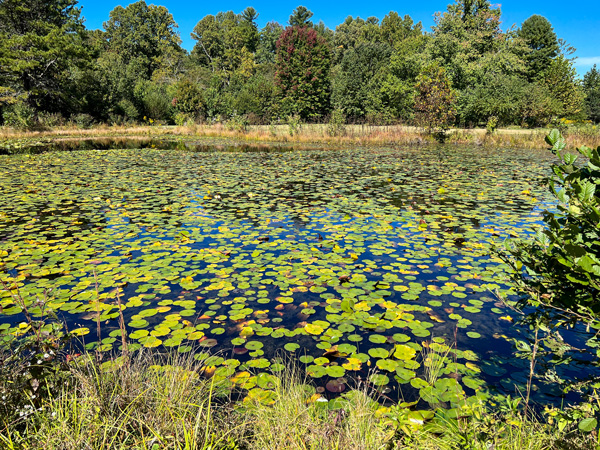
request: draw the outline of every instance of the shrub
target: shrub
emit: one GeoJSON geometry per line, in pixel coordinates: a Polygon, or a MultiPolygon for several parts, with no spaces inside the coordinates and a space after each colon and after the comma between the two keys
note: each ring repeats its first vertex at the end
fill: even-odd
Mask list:
{"type": "Polygon", "coordinates": [[[346,118],[342,109],[335,109],[331,114],[327,129],[329,136],[340,136],[345,135],[346,131],[345,122],[346,118]]]}
{"type": "Polygon", "coordinates": [[[65,124],[65,119],[60,113],[56,113],[40,112],[38,115],[38,121],[41,127],[46,127],[51,128],[61,126],[65,124]]]}
{"type": "Polygon", "coordinates": [[[302,127],[302,122],[301,118],[297,115],[290,115],[287,119],[288,129],[290,136],[292,136],[297,135],[300,131],[302,127]]]}
{"type": "Polygon", "coordinates": [[[23,101],[19,101],[7,107],[3,113],[4,124],[15,128],[24,129],[32,129],[38,124],[36,118],[36,110],[23,101]]]}
{"type": "Polygon", "coordinates": [[[247,117],[243,115],[234,114],[225,124],[226,129],[232,131],[243,132],[247,131],[249,124],[247,117]]]}
{"type": "MultiPolygon", "coordinates": [[[[518,349],[535,360],[537,353],[553,356],[553,366],[568,363],[570,370],[576,370],[577,364],[600,367],[600,341],[598,333],[588,336],[587,349],[578,349],[566,344],[559,331],[583,325],[589,330],[600,330],[600,212],[600,147],[594,150],[584,146],[577,149],[578,154],[585,158],[585,162],[577,164],[578,156],[564,152],[567,143],[559,131],[555,129],[546,138],[558,160],[552,167],[554,175],[547,183],[558,204],[556,212],[544,212],[544,228],[537,231],[533,240],[510,242],[501,257],[511,267],[513,280],[524,296],[514,304],[518,309],[533,308],[533,312],[525,317],[535,331],[534,340],[517,342],[518,349]]],[[[559,369],[546,372],[547,379],[555,385],[561,385],[565,392],[576,391],[587,395],[596,401],[588,403],[593,407],[590,411],[582,409],[572,417],[579,420],[579,428],[583,431],[589,431],[598,427],[594,415],[600,414],[600,399],[596,392],[600,379],[591,377],[571,383],[561,379],[559,369]]]]}
{"type": "Polygon", "coordinates": [[[78,128],[83,129],[87,129],[91,127],[93,123],[93,117],[88,114],[85,114],[81,113],[83,114],[78,114],[71,117],[71,120],[78,128]]]}

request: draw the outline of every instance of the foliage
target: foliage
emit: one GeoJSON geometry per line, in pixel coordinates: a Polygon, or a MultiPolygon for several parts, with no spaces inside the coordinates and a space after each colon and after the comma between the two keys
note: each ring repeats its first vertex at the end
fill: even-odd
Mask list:
{"type": "MultiPolygon", "coordinates": [[[[537,231],[531,241],[514,241],[507,244],[507,253],[501,256],[512,269],[513,279],[524,296],[515,305],[520,308],[533,307],[533,312],[526,317],[535,331],[536,340],[532,344],[520,343],[529,358],[535,361],[537,351],[545,352],[551,356],[555,365],[568,363],[574,365],[578,358],[582,358],[584,364],[598,366],[600,361],[596,349],[600,347],[598,336],[600,325],[600,235],[598,227],[600,220],[600,196],[597,189],[600,182],[600,148],[594,150],[584,146],[577,149],[577,153],[586,160],[578,165],[578,156],[565,151],[566,141],[556,128],[548,135],[547,141],[560,162],[553,164],[553,178],[548,181],[548,186],[558,203],[557,212],[546,211],[544,215],[544,228],[537,231]],[[586,327],[595,331],[587,339],[587,348],[582,351],[565,344],[559,330],[574,327],[586,327]],[[546,333],[546,337],[537,339],[539,333],[546,333]]],[[[561,385],[565,391],[580,391],[594,398],[596,390],[600,385],[597,378],[582,377],[574,383],[567,383],[554,368],[544,374],[553,382],[561,385]]],[[[594,429],[598,425],[595,418],[600,412],[600,404],[595,402],[590,404],[594,409],[572,417],[583,419],[579,424],[580,429],[594,429]]]]}
{"type": "Polygon", "coordinates": [[[499,7],[495,8],[486,0],[457,0],[454,4],[449,5],[446,13],[436,13],[433,31],[434,38],[430,43],[429,52],[434,60],[439,61],[446,70],[454,88],[460,90],[473,86],[481,82],[490,72],[511,75],[518,75],[524,72],[525,68],[524,62],[521,56],[526,51],[523,42],[515,38],[513,31],[503,32],[500,27],[501,12],[499,7]]]}
{"type": "Polygon", "coordinates": [[[125,7],[118,6],[110,12],[110,19],[104,23],[104,29],[109,51],[116,53],[121,57],[126,65],[131,61],[137,58],[143,58],[146,71],[146,77],[150,77],[154,71],[166,63],[170,56],[180,54],[182,50],[180,46],[181,42],[177,32],[177,25],[172,16],[164,6],[148,5],[144,0],[140,0],[125,7]]]}
{"type": "Polygon", "coordinates": [[[385,79],[391,53],[391,48],[386,44],[364,43],[346,51],[332,81],[332,92],[331,103],[334,108],[343,110],[347,116],[353,119],[362,119],[370,112],[383,110],[382,85],[385,79]]]}
{"type": "Polygon", "coordinates": [[[289,25],[292,27],[312,27],[313,23],[309,19],[315,14],[303,6],[298,6],[293,12],[290,16],[289,21],[289,25]]]}
{"type": "Polygon", "coordinates": [[[4,109],[3,114],[3,118],[4,124],[15,128],[24,129],[33,129],[37,124],[35,109],[23,101],[19,101],[4,109]]]}
{"type": "Polygon", "coordinates": [[[284,114],[298,114],[304,119],[319,117],[327,112],[329,102],[330,86],[329,74],[330,66],[330,50],[326,42],[313,28],[293,26],[285,29],[277,43],[277,52],[275,82],[280,91],[280,98],[281,108],[284,114]]]}
{"type": "Polygon", "coordinates": [[[290,136],[292,136],[297,135],[300,131],[302,127],[302,122],[301,118],[297,115],[290,115],[287,117],[288,131],[290,136]]]}
{"type": "Polygon", "coordinates": [[[171,102],[176,111],[193,117],[197,117],[203,113],[204,105],[204,99],[201,91],[197,84],[188,79],[183,79],[174,85],[173,94],[171,102]]]}
{"type": "Polygon", "coordinates": [[[459,124],[485,124],[490,116],[497,116],[501,125],[543,125],[555,117],[583,121],[589,113],[597,121],[594,90],[581,90],[571,61],[566,57],[572,50],[555,34],[548,20],[534,14],[517,29],[501,30],[501,9],[486,0],[456,0],[443,12],[436,13],[433,33],[424,33],[422,24],[392,10],[381,19],[349,16],[332,31],[321,21],[313,23],[313,13],[301,5],[290,14],[288,30],[273,20],[258,30],[258,11],[250,6],[241,12],[223,11],[200,18],[191,34],[196,43],[190,55],[182,49],[177,25],[166,7],[151,5],[142,0],[112,9],[103,30],[85,30],[76,0],[27,1],[5,0],[0,6],[0,109],[22,101],[32,107],[36,116],[40,113],[61,114],[64,118],[87,113],[96,122],[124,123],[150,116],[169,123],[178,114],[198,116],[212,119],[246,115],[251,123],[263,124],[299,113],[304,121],[321,121],[332,109],[343,109],[348,120],[388,125],[400,120],[415,125],[416,77],[433,62],[444,68],[456,93],[459,124]],[[181,82],[193,85],[203,94],[200,107],[170,104],[181,82]],[[489,94],[494,86],[500,87],[501,97],[489,94]],[[519,94],[519,104],[507,101],[519,94]],[[286,40],[283,51],[276,43],[286,40]]]}
{"type": "Polygon", "coordinates": [[[478,125],[486,123],[490,117],[495,117],[499,124],[503,125],[516,124],[535,126],[545,125],[560,111],[560,105],[546,86],[534,83],[528,83],[525,79],[513,76],[501,75],[494,75],[485,79],[481,84],[465,90],[458,99],[458,113],[461,123],[478,125]]]}
{"type": "Polygon", "coordinates": [[[64,382],[68,379],[67,366],[62,353],[74,336],[65,330],[63,324],[48,306],[49,300],[46,296],[27,306],[21,296],[16,284],[10,285],[3,282],[2,291],[9,292],[13,299],[23,310],[27,320],[17,327],[11,327],[7,324],[0,325],[0,410],[3,428],[8,425],[22,431],[33,415],[64,388],[64,382]],[[35,318],[32,314],[37,311],[41,318],[35,318]]]}
{"type": "Polygon", "coordinates": [[[346,121],[346,117],[341,109],[334,109],[331,114],[331,116],[328,125],[327,131],[330,136],[341,136],[346,133],[346,129],[345,125],[346,121]]]}
{"type": "Polygon", "coordinates": [[[239,132],[243,132],[247,130],[249,125],[247,116],[234,114],[229,120],[225,123],[226,129],[233,131],[239,132]]]}
{"type": "Polygon", "coordinates": [[[590,119],[596,123],[600,123],[600,73],[595,65],[584,75],[583,88],[585,93],[588,112],[590,119]]]}
{"type": "Polygon", "coordinates": [[[158,120],[167,121],[171,120],[173,105],[172,98],[168,93],[166,88],[163,84],[145,80],[141,80],[135,85],[134,92],[134,97],[140,107],[141,114],[151,118],[156,121],[158,120]]]}
{"type": "Polygon", "coordinates": [[[374,44],[379,42],[381,34],[380,32],[379,21],[376,17],[370,17],[365,20],[359,17],[355,19],[351,16],[348,16],[343,23],[336,27],[332,43],[334,54],[334,62],[339,63],[347,51],[361,45],[368,43],[374,44]]]}
{"type": "Polygon", "coordinates": [[[599,195],[596,189],[600,178],[600,162],[599,149],[594,150],[584,147],[577,149],[578,154],[589,160],[583,165],[577,165],[577,157],[564,151],[566,143],[558,130],[554,130],[546,139],[561,162],[552,166],[555,178],[549,181],[550,190],[559,202],[557,213],[545,212],[544,219],[547,229],[538,231],[533,242],[515,242],[511,255],[515,258],[511,264],[516,270],[516,278],[519,283],[532,297],[529,301],[536,306],[545,306],[550,309],[558,308],[575,314],[569,319],[576,321],[586,316],[592,324],[600,312],[600,260],[599,233],[597,224],[600,220],[599,195]]]}
{"type": "Polygon", "coordinates": [[[237,71],[243,71],[246,79],[251,75],[254,68],[254,52],[259,41],[259,34],[251,12],[247,10],[239,16],[232,11],[220,12],[215,16],[208,15],[201,19],[195,27],[191,37],[196,41],[192,54],[201,65],[209,67],[213,74],[219,76],[222,85],[228,85],[237,71]]]}
{"type": "Polygon", "coordinates": [[[381,38],[391,46],[394,46],[407,39],[422,37],[422,26],[421,21],[415,24],[412,18],[408,14],[401,18],[396,11],[392,11],[383,18],[380,29],[381,38]]]}
{"type": "Polygon", "coordinates": [[[568,59],[563,55],[560,55],[552,61],[546,71],[543,82],[560,104],[559,117],[581,117],[584,109],[584,95],[579,82],[577,78],[577,74],[572,61],[568,59]]]}
{"type": "Polygon", "coordinates": [[[70,101],[69,92],[73,87],[70,71],[87,63],[89,56],[84,44],[83,23],[76,0],[53,0],[49,1],[35,0],[4,0],[0,4],[0,92],[9,93],[9,97],[20,98],[31,106],[50,111],[55,111],[66,108],[70,101]]]}
{"type": "Polygon", "coordinates": [[[276,47],[276,43],[284,29],[279,23],[272,21],[267,23],[260,32],[259,37],[259,41],[255,55],[255,59],[258,64],[275,64],[276,47]]]}
{"type": "Polygon", "coordinates": [[[237,93],[233,101],[233,108],[240,114],[244,114],[249,115],[254,118],[253,122],[265,122],[270,118],[275,101],[276,93],[275,81],[272,73],[257,72],[244,84],[237,93]]]}
{"type": "Polygon", "coordinates": [[[559,45],[557,37],[550,23],[545,17],[538,15],[533,15],[524,21],[517,34],[525,43],[529,49],[526,59],[527,67],[527,75],[530,81],[543,80],[546,72],[551,62],[559,53],[559,45]]]}
{"type": "Polygon", "coordinates": [[[430,65],[417,78],[416,88],[417,94],[415,102],[415,109],[416,119],[418,123],[432,133],[446,131],[453,122],[456,114],[454,103],[456,98],[455,92],[452,88],[446,73],[445,69],[436,65],[430,65]]]}

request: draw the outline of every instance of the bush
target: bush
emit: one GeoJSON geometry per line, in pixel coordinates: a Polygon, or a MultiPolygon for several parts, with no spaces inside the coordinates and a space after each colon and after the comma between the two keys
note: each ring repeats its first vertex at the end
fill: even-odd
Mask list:
{"type": "Polygon", "coordinates": [[[173,97],[171,101],[172,105],[179,113],[183,113],[190,117],[196,117],[204,114],[204,99],[202,93],[197,84],[194,83],[187,79],[183,79],[176,84],[172,93],[173,97]]]}
{"type": "MultiPolygon", "coordinates": [[[[565,343],[559,330],[585,326],[589,330],[600,330],[600,213],[600,147],[594,150],[584,146],[576,150],[586,161],[582,164],[577,164],[578,156],[564,152],[567,143],[559,131],[554,129],[546,139],[559,162],[552,166],[554,176],[548,181],[548,185],[558,204],[556,213],[547,211],[543,214],[545,228],[538,230],[532,241],[514,241],[507,244],[506,252],[500,255],[511,268],[513,280],[524,296],[514,304],[518,309],[533,308],[533,313],[527,315],[526,319],[535,331],[534,340],[517,342],[518,349],[535,360],[536,354],[545,354],[553,357],[552,366],[569,363],[569,370],[576,371],[578,365],[600,367],[600,341],[598,333],[588,335],[587,348],[577,349],[565,343]]],[[[580,421],[579,428],[585,432],[597,428],[596,416],[600,414],[600,403],[596,390],[600,385],[600,379],[591,376],[573,383],[560,378],[561,371],[554,369],[544,374],[551,383],[562,387],[565,392],[576,391],[588,396],[592,410],[579,409],[572,417],[580,421]]]]}
{"type": "Polygon", "coordinates": [[[192,115],[181,112],[177,112],[174,117],[174,121],[177,126],[182,126],[193,125],[194,123],[194,119],[192,115]]]}
{"type": "Polygon", "coordinates": [[[70,333],[66,332],[63,325],[53,313],[46,308],[47,299],[38,300],[28,309],[46,311],[49,315],[49,321],[44,318],[34,319],[17,291],[3,282],[1,287],[9,292],[13,302],[25,314],[26,322],[11,328],[9,324],[0,324],[0,415],[3,425],[9,423],[17,424],[15,428],[23,429],[30,416],[34,414],[46,402],[58,394],[67,378],[68,367],[62,353],[73,337],[70,333]]]}
{"type": "Polygon", "coordinates": [[[36,118],[36,112],[34,108],[22,101],[20,101],[7,107],[3,113],[4,124],[11,127],[22,129],[31,129],[38,125],[36,118]]]}
{"type": "Polygon", "coordinates": [[[247,117],[243,115],[234,114],[225,124],[226,129],[232,131],[243,132],[247,131],[249,124],[247,117]]]}
{"type": "Polygon", "coordinates": [[[71,120],[78,128],[83,129],[87,129],[91,127],[93,123],[94,122],[93,117],[88,114],[85,114],[81,113],[83,114],[78,114],[71,117],[71,120]]]}
{"type": "Polygon", "coordinates": [[[328,124],[327,131],[330,136],[340,136],[345,135],[346,131],[345,122],[346,118],[342,109],[335,109],[332,113],[328,124]]]}
{"type": "Polygon", "coordinates": [[[135,105],[131,101],[127,99],[122,99],[124,100],[119,101],[116,108],[115,113],[115,122],[119,124],[119,120],[118,116],[123,117],[121,122],[126,121],[136,121],[139,117],[139,112],[135,105]]]}
{"type": "Polygon", "coordinates": [[[46,127],[51,128],[61,126],[65,124],[65,119],[60,113],[56,113],[40,112],[38,116],[38,121],[41,127],[46,127]]]}
{"type": "Polygon", "coordinates": [[[290,115],[287,119],[288,129],[290,137],[291,136],[297,135],[300,131],[302,127],[302,121],[299,115],[290,115]]]}

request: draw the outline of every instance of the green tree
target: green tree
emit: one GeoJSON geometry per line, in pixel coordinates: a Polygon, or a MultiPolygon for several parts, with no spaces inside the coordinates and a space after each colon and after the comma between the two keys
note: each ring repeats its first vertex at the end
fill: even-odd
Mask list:
{"type": "Polygon", "coordinates": [[[355,19],[351,16],[348,16],[343,23],[336,27],[332,44],[334,51],[334,58],[335,62],[340,62],[343,56],[345,51],[354,48],[359,45],[366,43],[374,43],[380,41],[380,35],[379,20],[374,17],[369,17],[366,21],[359,17],[355,19]]]}
{"type": "Polygon", "coordinates": [[[577,73],[572,61],[561,54],[557,58],[553,59],[545,72],[543,82],[548,88],[554,97],[559,101],[561,106],[558,115],[561,117],[566,117],[581,118],[585,110],[585,102],[583,90],[577,77],[577,73]]]}
{"type": "Polygon", "coordinates": [[[26,99],[29,104],[43,110],[68,112],[68,108],[77,100],[70,96],[73,89],[72,70],[83,67],[89,62],[90,54],[85,44],[85,36],[80,11],[75,0],[2,0],[0,4],[0,95],[4,104],[26,99]]]}
{"type": "Polygon", "coordinates": [[[177,31],[178,27],[172,16],[165,7],[152,5],[148,6],[143,0],[129,5],[125,8],[118,6],[111,11],[109,20],[104,22],[105,36],[108,42],[108,50],[119,54],[126,65],[135,58],[144,58],[147,62],[147,78],[151,76],[154,71],[165,64],[167,59],[174,54],[182,55],[181,42],[177,31]]]}
{"type": "Polygon", "coordinates": [[[446,69],[454,87],[459,90],[476,85],[491,73],[500,73],[519,76],[525,72],[524,56],[526,49],[524,44],[513,31],[503,32],[500,27],[501,8],[495,8],[486,0],[457,0],[454,4],[449,5],[446,13],[436,13],[433,31],[433,38],[430,42],[429,52],[434,60],[439,61],[446,69]]]}
{"type": "Polygon", "coordinates": [[[368,114],[375,114],[382,111],[384,107],[384,101],[382,97],[381,86],[386,77],[391,51],[390,46],[386,43],[364,43],[346,51],[332,81],[332,106],[336,109],[342,110],[347,117],[354,119],[364,118],[368,114]]]}
{"type": "Polygon", "coordinates": [[[240,21],[240,25],[242,29],[243,38],[244,44],[249,52],[253,53],[256,52],[260,36],[256,22],[259,15],[257,11],[252,7],[247,7],[241,14],[240,21]]]}
{"type": "Polygon", "coordinates": [[[277,43],[277,48],[275,82],[280,91],[281,108],[284,114],[297,114],[305,119],[318,117],[326,113],[329,105],[330,81],[329,77],[331,52],[325,40],[312,28],[305,26],[290,26],[284,31],[277,43]]]}
{"type": "Polygon", "coordinates": [[[284,29],[278,22],[268,22],[262,30],[260,31],[258,47],[255,56],[256,62],[260,64],[275,64],[276,44],[284,29]]]}
{"type": "Polygon", "coordinates": [[[210,15],[206,16],[197,23],[192,34],[192,38],[197,41],[191,53],[200,64],[209,67],[213,73],[219,76],[223,85],[229,85],[236,71],[241,69],[246,78],[252,74],[254,62],[254,56],[250,49],[256,46],[257,34],[249,33],[249,27],[255,27],[248,23],[248,19],[231,11],[219,12],[216,16],[210,15]]]}
{"type": "Polygon", "coordinates": [[[530,83],[523,78],[501,74],[497,74],[486,78],[481,84],[465,90],[459,98],[457,103],[458,115],[461,123],[472,125],[484,125],[492,118],[496,118],[499,125],[509,125],[514,124],[519,125],[540,126],[547,125],[551,118],[557,114],[560,105],[546,86],[538,83],[530,83]]]}
{"type": "Polygon", "coordinates": [[[289,25],[293,27],[303,27],[307,26],[312,27],[313,25],[312,21],[309,19],[315,14],[303,6],[299,6],[291,13],[289,20],[289,25]]]}
{"type": "Polygon", "coordinates": [[[402,19],[397,12],[392,11],[384,17],[381,23],[381,38],[392,47],[403,40],[422,35],[422,26],[421,21],[415,24],[412,18],[408,15],[405,15],[402,19]]]}
{"type": "Polygon", "coordinates": [[[600,73],[597,69],[596,64],[584,75],[583,86],[585,95],[587,110],[589,117],[593,122],[598,123],[600,122],[600,73]]]}
{"type": "Polygon", "coordinates": [[[527,74],[529,80],[539,80],[544,78],[545,73],[551,62],[559,54],[559,45],[557,37],[550,23],[545,17],[538,15],[533,15],[523,22],[522,26],[518,31],[518,36],[523,39],[529,49],[527,56],[526,54],[527,74]]]}
{"type": "Polygon", "coordinates": [[[436,64],[432,64],[426,68],[417,78],[416,89],[415,110],[416,120],[418,124],[432,133],[444,133],[452,124],[456,115],[455,102],[456,98],[456,94],[452,87],[449,79],[444,68],[436,64]]]}

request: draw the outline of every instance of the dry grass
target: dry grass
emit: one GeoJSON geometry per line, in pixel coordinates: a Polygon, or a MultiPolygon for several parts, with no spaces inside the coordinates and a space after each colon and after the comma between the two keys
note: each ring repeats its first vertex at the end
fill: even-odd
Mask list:
{"type": "MultiPolygon", "coordinates": [[[[115,126],[101,125],[88,129],[83,129],[64,127],[40,131],[21,131],[4,127],[0,129],[0,139],[54,139],[116,137],[161,137],[174,136],[208,138],[222,138],[250,142],[313,144],[319,144],[338,147],[351,146],[388,146],[436,144],[435,138],[416,127],[398,125],[382,126],[360,125],[346,125],[343,135],[330,136],[327,124],[305,124],[291,136],[288,125],[261,125],[249,126],[245,131],[236,131],[222,124],[197,124],[189,126],[115,126]]],[[[504,148],[546,148],[544,139],[549,130],[545,129],[528,130],[524,129],[501,129],[492,134],[488,134],[482,129],[455,129],[448,133],[448,143],[504,148]]],[[[584,144],[595,147],[600,145],[600,133],[575,129],[565,134],[569,146],[580,146],[584,144]]]]}

